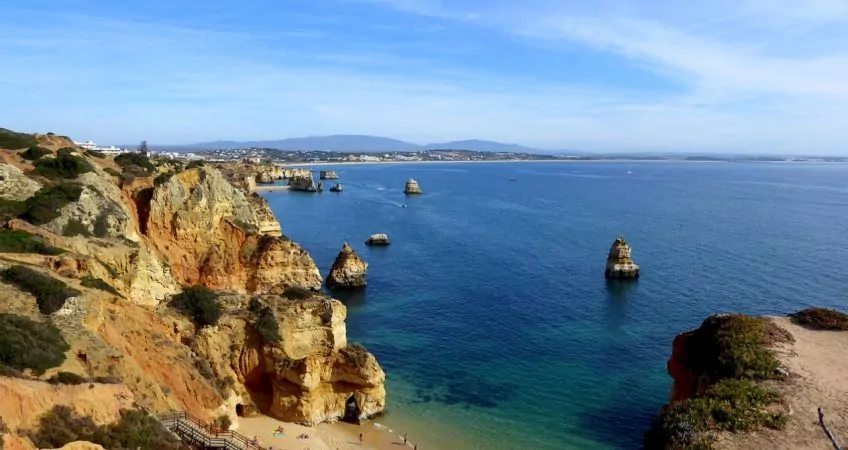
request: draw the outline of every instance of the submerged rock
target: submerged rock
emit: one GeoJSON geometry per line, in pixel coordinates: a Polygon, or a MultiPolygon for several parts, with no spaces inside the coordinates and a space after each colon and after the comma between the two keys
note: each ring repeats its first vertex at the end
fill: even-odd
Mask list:
{"type": "Polygon", "coordinates": [[[331,187],[329,190],[332,192],[342,192],[343,190],[343,188],[341,184],[340,183],[336,183],[335,186],[331,187]]]}
{"type": "Polygon", "coordinates": [[[422,193],[419,185],[417,181],[413,179],[409,179],[406,183],[404,193],[408,195],[413,194],[420,194],[422,193]]]}
{"type": "Polygon", "coordinates": [[[609,252],[606,265],[605,276],[609,279],[637,279],[639,276],[639,266],[635,264],[631,257],[631,248],[622,236],[619,236],[612,245],[609,252]]]}
{"type": "Polygon", "coordinates": [[[337,179],[340,177],[333,171],[320,171],[319,176],[319,178],[323,180],[325,179],[329,179],[334,180],[332,179],[337,179]]]}
{"type": "Polygon", "coordinates": [[[366,241],[366,245],[370,245],[383,246],[391,244],[388,237],[386,234],[379,233],[381,234],[374,234],[369,237],[366,241]]]}
{"type": "Polygon", "coordinates": [[[368,264],[359,257],[346,242],[337,257],[326,279],[327,288],[357,288],[366,286],[366,275],[368,264]]]}

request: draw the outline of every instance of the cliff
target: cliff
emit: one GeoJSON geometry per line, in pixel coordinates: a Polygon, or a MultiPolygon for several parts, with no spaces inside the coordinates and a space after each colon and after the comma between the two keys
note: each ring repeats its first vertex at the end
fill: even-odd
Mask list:
{"type": "Polygon", "coordinates": [[[288,184],[291,190],[313,192],[317,192],[317,187],[310,171],[303,169],[294,169],[292,172],[287,174],[288,184]]]}
{"type": "Polygon", "coordinates": [[[619,236],[612,245],[608,254],[605,271],[606,278],[611,279],[635,279],[639,277],[640,273],[639,265],[638,267],[631,258],[632,250],[630,246],[622,236],[619,236]]]}
{"type": "Polygon", "coordinates": [[[346,242],[336,258],[326,280],[327,287],[332,288],[357,288],[366,286],[366,275],[368,264],[360,258],[352,248],[346,242]]]}
{"type": "Polygon", "coordinates": [[[844,357],[848,344],[848,331],[833,330],[848,330],[848,316],[842,315],[842,327],[823,330],[787,317],[755,317],[740,315],[719,315],[708,318],[699,328],[679,335],[674,340],[667,369],[673,380],[669,404],[665,406],[646,436],[645,449],[684,449],[705,448],[728,449],[770,448],[781,449],[807,449],[830,448],[830,442],[818,422],[818,408],[823,408],[827,425],[836,430],[844,430],[848,425],[848,408],[842,400],[848,396],[848,362],[844,357]]]}

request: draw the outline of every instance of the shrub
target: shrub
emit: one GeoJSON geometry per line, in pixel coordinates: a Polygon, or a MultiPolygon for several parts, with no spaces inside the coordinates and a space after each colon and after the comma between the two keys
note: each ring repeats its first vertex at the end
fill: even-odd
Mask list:
{"type": "Polygon", "coordinates": [[[85,287],[97,289],[110,293],[117,296],[120,296],[120,293],[113,287],[107,283],[102,279],[89,276],[85,276],[81,281],[81,285],[85,287]]]}
{"type": "Polygon", "coordinates": [[[222,314],[222,311],[217,293],[206,287],[201,285],[194,285],[196,286],[185,287],[182,293],[173,296],[170,305],[190,318],[195,325],[199,328],[206,326],[217,324],[222,314]]]}
{"type": "Polygon", "coordinates": [[[20,371],[16,369],[0,364],[0,376],[15,378],[27,379],[27,377],[20,371]]]}
{"type": "Polygon", "coordinates": [[[12,314],[0,314],[0,365],[19,371],[30,369],[37,374],[41,374],[48,369],[61,365],[65,359],[65,354],[70,348],[56,327],[48,322],[40,323],[25,317],[12,314]]]}
{"type": "Polygon", "coordinates": [[[122,173],[112,168],[107,167],[104,170],[106,173],[114,177],[120,177],[122,173]]]}
{"type": "Polygon", "coordinates": [[[174,175],[174,171],[170,171],[162,173],[155,177],[154,182],[154,186],[159,186],[169,181],[172,176],[174,175]]]}
{"type": "Polygon", "coordinates": [[[290,286],[283,291],[283,296],[289,299],[308,299],[313,297],[313,292],[307,289],[300,286],[290,286]]]}
{"type": "Polygon", "coordinates": [[[96,425],[91,418],[78,416],[69,406],[59,405],[41,416],[37,430],[29,430],[25,433],[38,448],[59,448],[73,441],[88,441],[112,449],[125,448],[149,450],[166,450],[187,448],[173,435],[168,431],[153,417],[142,411],[129,409],[122,410],[120,420],[113,424],[101,426],[96,425]]]}
{"type": "Polygon", "coordinates": [[[78,200],[82,192],[82,185],[70,182],[65,182],[52,186],[48,186],[41,189],[25,201],[26,210],[20,217],[35,225],[43,225],[59,217],[61,208],[67,204],[78,200]]]}
{"type": "Polygon", "coordinates": [[[52,180],[63,179],[73,179],[82,174],[93,171],[93,167],[89,162],[82,158],[73,154],[73,149],[68,148],[60,149],[55,158],[47,158],[38,160],[34,163],[35,167],[34,172],[47,178],[52,180]]]}
{"type": "Polygon", "coordinates": [[[17,217],[25,212],[27,209],[26,203],[22,201],[4,199],[0,199],[0,219],[2,222],[6,222],[13,218],[17,217]]]}
{"type": "Polygon", "coordinates": [[[52,153],[50,150],[36,145],[30,147],[25,151],[21,153],[21,157],[27,160],[34,161],[40,159],[41,157],[52,153]]]}
{"type": "Polygon", "coordinates": [[[47,382],[51,384],[57,384],[78,385],[90,382],[89,380],[77,374],[70,372],[61,371],[48,379],[47,382]]]}
{"type": "Polygon", "coordinates": [[[4,128],[0,128],[0,148],[11,149],[22,149],[37,145],[37,141],[33,135],[29,134],[14,132],[4,128]]]}
{"type": "Polygon", "coordinates": [[[115,163],[124,168],[135,165],[143,168],[149,172],[155,172],[155,166],[151,162],[148,157],[139,153],[130,152],[132,153],[124,153],[115,157],[115,163]]]}
{"type": "Polygon", "coordinates": [[[106,384],[121,384],[122,380],[119,376],[115,375],[108,375],[102,376],[95,377],[93,381],[97,383],[106,384]]]}
{"type": "Polygon", "coordinates": [[[274,343],[278,343],[282,340],[276,315],[272,309],[267,306],[262,306],[255,314],[255,319],[253,323],[254,327],[266,342],[274,343]]]}
{"type": "Polygon", "coordinates": [[[204,166],[204,162],[201,160],[196,160],[189,162],[186,167],[186,170],[195,168],[199,168],[204,166]]]}
{"type": "Polygon", "coordinates": [[[75,289],[70,288],[63,282],[24,266],[16,265],[8,268],[0,272],[0,276],[5,282],[13,284],[35,296],[41,313],[48,315],[58,311],[64,304],[66,299],[81,294],[75,289]]]}
{"type": "Polygon", "coordinates": [[[63,229],[63,236],[70,237],[78,236],[91,237],[92,235],[88,229],[81,221],[74,219],[70,219],[63,229]]]}
{"type": "Polygon", "coordinates": [[[65,252],[63,250],[52,246],[46,243],[40,238],[25,231],[4,229],[0,229],[0,253],[35,253],[45,255],[57,255],[65,252]]]}
{"type": "Polygon", "coordinates": [[[85,152],[86,155],[97,158],[102,159],[106,157],[107,156],[103,153],[99,151],[91,150],[89,150],[85,152]]]}
{"type": "Polygon", "coordinates": [[[225,414],[222,414],[211,423],[216,428],[223,431],[227,431],[232,426],[232,422],[229,416],[225,414]]]}
{"type": "Polygon", "coordinates": [[[109,216],[108,212],[103,211],[96,219],[93,230],[95,236],[101,238],[106,237],[109,231],[108,228],[108,220],[109,216]]]}
{"type": "Polygon", "coordinates": [[[810,328],[819,330],[848,331],[848,314],[843,313],[835,310],[822,308],[808,308],[790,315],[793,322],[810,328]]]}

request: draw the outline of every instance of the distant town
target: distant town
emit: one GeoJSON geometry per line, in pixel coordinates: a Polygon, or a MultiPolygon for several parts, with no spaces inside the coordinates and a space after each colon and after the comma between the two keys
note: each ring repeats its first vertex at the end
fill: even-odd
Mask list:
{"type": "MultiPolygon", "coordinates": [[[[518,152],[495,152],[452,149],[436,149],[413,151],[377,152],[344,152],[324,150],[306,150],[300,151],[253,147],[188,151],[158,150],[152,145],[148,152],[153,156],[176,159],[195,160],[203,160],[211,162],[222,162],[239,161],[261,163],[294,164],[319,163],[335,163],[426,162],[519,161],[654,161],[777,162],[848,162],[848,157],[794,157],[746,155],[731,156],[678,154],[674,155],[642,154],[613,154],[567,155],[541,154],[518,152]]],[[[112,155],[138,151],[138,148],[117,147],[113,145],[101,146],[92,141],[75,142],[79,147],[112,155]]]]}

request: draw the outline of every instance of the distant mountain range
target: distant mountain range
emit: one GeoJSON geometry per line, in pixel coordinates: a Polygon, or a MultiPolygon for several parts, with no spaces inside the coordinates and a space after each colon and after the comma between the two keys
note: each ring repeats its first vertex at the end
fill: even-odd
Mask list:
{"type": "Polygon", "coordinates": [[[420,145],[385,137],[361,135],[332,135],[272,140],[250,141],[217,141],[186,145],[150,145],[153,149],[176,150],[216,150],[232,148],[258,147],[294,151],[300,150],[311,151],[367,152],[379,152],[433,150],[441,149],[479,151],[527,153],[550,153],[541,150],[514,144],[510,144],[481,140],[468,140],[420,145]]]}

